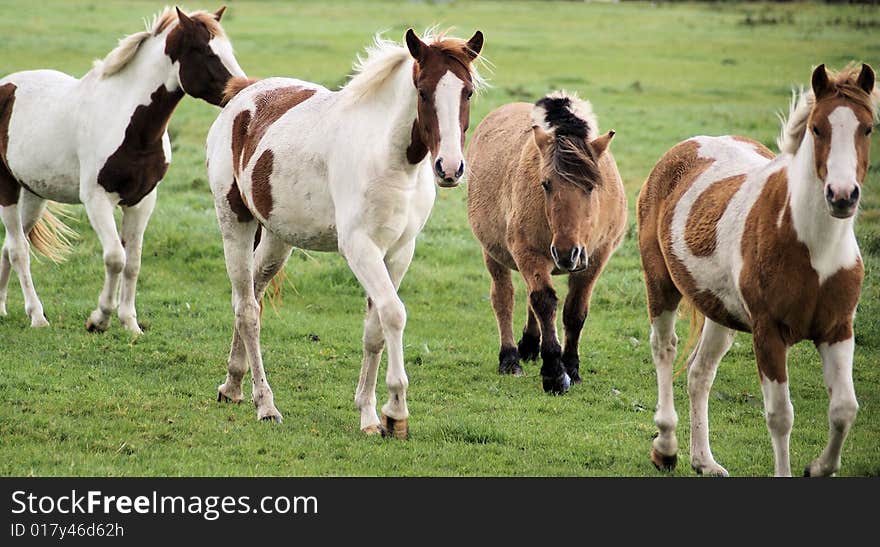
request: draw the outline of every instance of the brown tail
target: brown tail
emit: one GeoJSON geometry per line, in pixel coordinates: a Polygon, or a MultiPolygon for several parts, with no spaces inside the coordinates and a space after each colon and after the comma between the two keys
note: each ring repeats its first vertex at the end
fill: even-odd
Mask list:
{"type": "Polygon", "coordinates": [[[695,346],[697,345],[705,322],[705,317],[688,298],[683,298],[679,310],[680,317],[689,316],[689,328],[688,337],[684,345],[680,354],[683,360],[681,364],[674,374],[674,377],[678,377],[690,364],[691,360],[690,354],[692,349],[696,350],[695,346]]]}
{"type": "Polygon", "coordinates": [[[259,81],[259,79],[252,79],[244,77],[231,77],[225,87],[223,97],[223,105],[227,103],[245,88],[259,81]]]}
{"type": "Polygon", "coordinates": [[[65,223],[63,219],[74,220],[71,206],[49,201],[49,205],[28,235],[32,249],[56,263],[64,262],[73,251],[73,242],[77,239],[78,235],[76,231],[65,223]]]}

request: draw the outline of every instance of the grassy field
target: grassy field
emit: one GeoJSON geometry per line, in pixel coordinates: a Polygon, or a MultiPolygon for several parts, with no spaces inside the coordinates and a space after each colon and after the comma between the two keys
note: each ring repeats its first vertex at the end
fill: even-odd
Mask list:
{"type": "MultiPolygon", "coordinates": [[[[257,423],[252,405],[217,404],[216,387],[224,377],[232,320],[222,248],[204,167],[204,140],[217,109],[188,97],[170,122],[175,156],[146,236],[138,309],[147,333],[134,339],[115,320],[106,334],[89,334],[82,328],[103,283],[102,251],[81,207],[77,209],[82,237],[70,262],[58,267],[45,260],[33,264],[34,279],[52,325],[48,330],[29,330],[15,278],[10,288],[9,316],[0,320],[0,475],[180,476],[283,475],[555,475],[658,476],[648,458],[656,393],[633,211],[638,189],[659,156],[678,141],[696,134],[744,134],[775,147],[777,112],[787,108],[791,86],[807,84],[813,65],[823,62],[837,68],[854,59],[880,67],[880,13],[875,8],[811,5],[706,5],[460,2],[231,2],[223,23],[249,76],[289,75],[336,87],[344,82],[354,58],[379,30],[398,40],[409,26],[454,25],[461,36],[483,29],[493,88],[474,100],[472,128],[493,108],[516,99],[532,101],[557,87],[576,91],[593,102],[603,128],[618,131],[612,147],[625,180],[630,207],[630,232],[597,286],[581,349],[582,383],[563,398],[543,395],[537,365],[529,364],[523,378],[497,376],[497,331],[488,298],[489,280],[465,216],[466,189],[442,190],[400,292],[409,312],[404,354],[410,379],[411,441],[400,442],[362,436],[352,400],[359,372],[363,292],[338,255],[295,253],[286,269],[291,280],[281,309],[264,315],[263,342],[265,362],[284,424],[257,423]]],[[[122,36],[142,29],[140,20],[162,7],[158,2],[34,2],[4,1],[0,23],[0,74],[31,68],[54,68],[80,76],[122,36]]],[[[875,155],[857,228],[867,273],[856,324],[855,386],[862,408],[844,450],[841,475],[880,475],[880,159],[876,137],[875,155]]],[[[750,337],[740,333],[720,370],[710,401],[714,453],[733,475],[770,475],[774,466],[750,337]]],[[[827,437],[827,402],[818,354],[807,342],[792,349],[789,361],[795,420],[791,446],[794,473],[820,453],[827,437]]],[[[674,475],[689,476],[687,398],[684,376],[675,382],[683,460],[674,475]]],[[[522,283],[517,280],[517,330],[526,316],[522,283]]],[[[186,8],[216,9],[218,5],[198,0],[186,8]]]]}

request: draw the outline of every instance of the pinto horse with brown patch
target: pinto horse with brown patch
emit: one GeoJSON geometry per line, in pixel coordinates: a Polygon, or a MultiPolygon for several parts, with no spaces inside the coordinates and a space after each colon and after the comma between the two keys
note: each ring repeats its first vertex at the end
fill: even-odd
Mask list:
{"type": "Polygon", "coordinates": [[[839,470],[842,445],[858,411],[852,376],[854,346],[853,321],[864,271],[853,227],[862,184],[868,167],[870,137],[880,98],[870,66],[849,67],[834,76],[822,64],[812,74],[812,90],[797,95],[778,143],[781,151],[777,157],[761,144],[742,137],[694,137],[675,146],[660,159],[638,195],[638,231],[651,325],[651,347],[657,374],[659,398],[655,419],[659,434],[652,443],[651,460],[661,470],[675,467],[678,449],[672,383],[677,339],[674,330],[676,309],[684,296],[704,318],[700,339],[687,362],[691,436],[691,465],[698,473],[726,476],[729,472],[715,461],[709,445],[708,396],[720,361],[733,342],[734,330],[751,332],[764,401],[765,415],[774,451],[776,476],[790,476],[789,439],[794,416],[789,394],[786,358],[789,347],[802,340],[812,340],[820,353],[829,398],[829,442],[821,455],[805,467],[807,476],[828,476],[839,470]]]}
{"type": "Polygon", "coordinates": [[[470,97],[481,81],[472,64],[482,48],[483,36],[478,30],[469,41],[446,37],[421,40],[409,29],[405,47],[379,38],[356,66],[356,75],[335,93],[315,83],[286,78],[269,78],[258,82],[234,79],[228,89],[231,99],[210,130],[207,143],[208,172],[223,240],[227,269],[232,285],[235,321],[226,379],[219,387],[218,400],[242,401],[242,379],[250,363],[257,419],[281,421],[263,366],[260,347],[260,301],[269,282],[285,263],[294,246],[311,250],[340,252],[367,293],[368,303],[363,338],[363,361],[355,399],[363,432],[408,437],[407,377],[403,358],[403,333],[407,313],[396,291],[413,257],[416,237],[425,225],[435,198],[435,182],[442,187],[456,186],[465,166],[462,149],[469,118],[470,97]],[[379,361],[385,345],[388,349],[388,401],[377,416],[375,391],[379,361]]]}
{"type": "Polygon", "coordinates": [[[491,276],[491,299],[500,332],[499,373],[521,375],[520,360],[536,360],[540,350],[544,391],[557,394],[567,392],[571,382],[580,383],[578,349],[581,332],[588,313],[593,288],[606,263],[625,235],[627,213],[625,193],[616,164],[608,147],[614,131],[600,135],[591,105],[573,95],[554,93],[534,103],[512,103],[496,109],[480,123],[468,148],[468,215],[472,230],[482,245],[485,264],[491,276]],[[528,289],[528,319],[520,341],[516,346],[512,328],[514,293],[510,270],[520,271],[528,289]],[[550,276],[568,274],[569,292],[564,305],[565,349],[561,349],[556,332],[557,297],[550,276]]]}
{"type": "Polygon", "coordinates": [[[220,106],[225,87],[231,77],[244,75],[219,22],[225,7],[215,13],[197,12],[189,14],[165,8],[145,31],[128,36],[80,80],[53,70],[20,71],[0,79],[0,215],[7,231],[0,260],[0,315],[6,315],[6,291],[12,268],[16,271],[24,294],[25,308],[33,327],[49,325],[31,279],[27,236],[35,243],[57,244],[63,241],[45,237],[48,222],[57,222],[46,210],[47,199],[65,203],[83,203],[103,248],[105,279],[98,305],[86,322],[87,330],[105,331],[118,303],[118,316],[125,329],[140,333],[135,307],[136,284],[140,269],[143,234],[156,203],[157,187],[171,162],[171,147],[167,131],[168,121],[185,93],[220,106]],[[121,238],[114,219],[115,206],[123,208],[121,238]],[[121,303],[118,296],[121,275],[121,303]]]}

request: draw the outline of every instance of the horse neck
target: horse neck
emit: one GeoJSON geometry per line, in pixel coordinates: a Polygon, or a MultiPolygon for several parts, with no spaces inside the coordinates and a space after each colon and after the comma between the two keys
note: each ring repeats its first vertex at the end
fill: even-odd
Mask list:
{"type": "Polygon", "coordinates": [[[372,140],[371,145],[381,150],[380,155],[387,155],[385,164],[396,170],[414,170],[416,166],[409,163],[406,156],[406,150],[410,144],[413,124],[417,118],[417,94],[412,79],[413,60],[408,60],[401,63],[379,88],[357,102],[354,108],[364,114],[365,122],[370,124],[375,128],[382,128],[378,135],[371,130],[372,140]]]}
{"type": "Polygon", "coordinates": [[[97,102],[98,107],[123,112],[126,124],[137,107],[149,104],[152,113],[148,118],[148,123],[151,127],[146,129],[149,135],[160,138],[174,109],[184,94],[178,80],[177,71],[171,60],[165,53],[165,33],[155,36],[149,37],[140,45],[136,54],[119,72],[103,78],[92,72],[82,80],[92,86],[89,92],[100,98],[97,102]]]}
{"type": "Polygon", "coordinates": [[[824,185],[817,175],[815,167],[815,159],[814,144],[811,132],[807,130],[802,142],[792,160],[789,170],[789,204],[791,208],[793,221],[799,240],[807,245],[815,260],[832,253],[836,253],[855,242],[854,227],[854,217],[846,219],[833,218],[828,211],[824,194],[824,185]]]}

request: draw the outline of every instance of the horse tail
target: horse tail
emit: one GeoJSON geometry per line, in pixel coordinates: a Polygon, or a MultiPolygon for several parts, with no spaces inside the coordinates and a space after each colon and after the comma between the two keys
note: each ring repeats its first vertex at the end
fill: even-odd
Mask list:
{"type": "Polygon", "coordinates": [[[29,233],[28,237],[34,250],[56,263],[65,262],[73,250],[73,243],[78,237],[77,232],[67,224],[64,220],[73,220],[72,208],[68,205],[50,201],[48,206],[29,233]]]}
{"type": "Polygon", "coordinates": [[[705,317],[697,308],[691,300],[685,297],[682,301],[679,311],[680,317],[688,316],[690,325],[687,340],[682,348],[681,355],[683,359],[680,365],[673,375],[676,377],[689,367],[695,354],[698,349],[698,344],[703,328],[705,321],[705,317]]]}
{"type": "Polygon", "coordinates": [[[260,80],[256,79],[252,79],[244,77],[231,77],[228,81],[225,87],[223,95],[223,105],[227,104],[233,98],[244,89],[260,80]]]}

